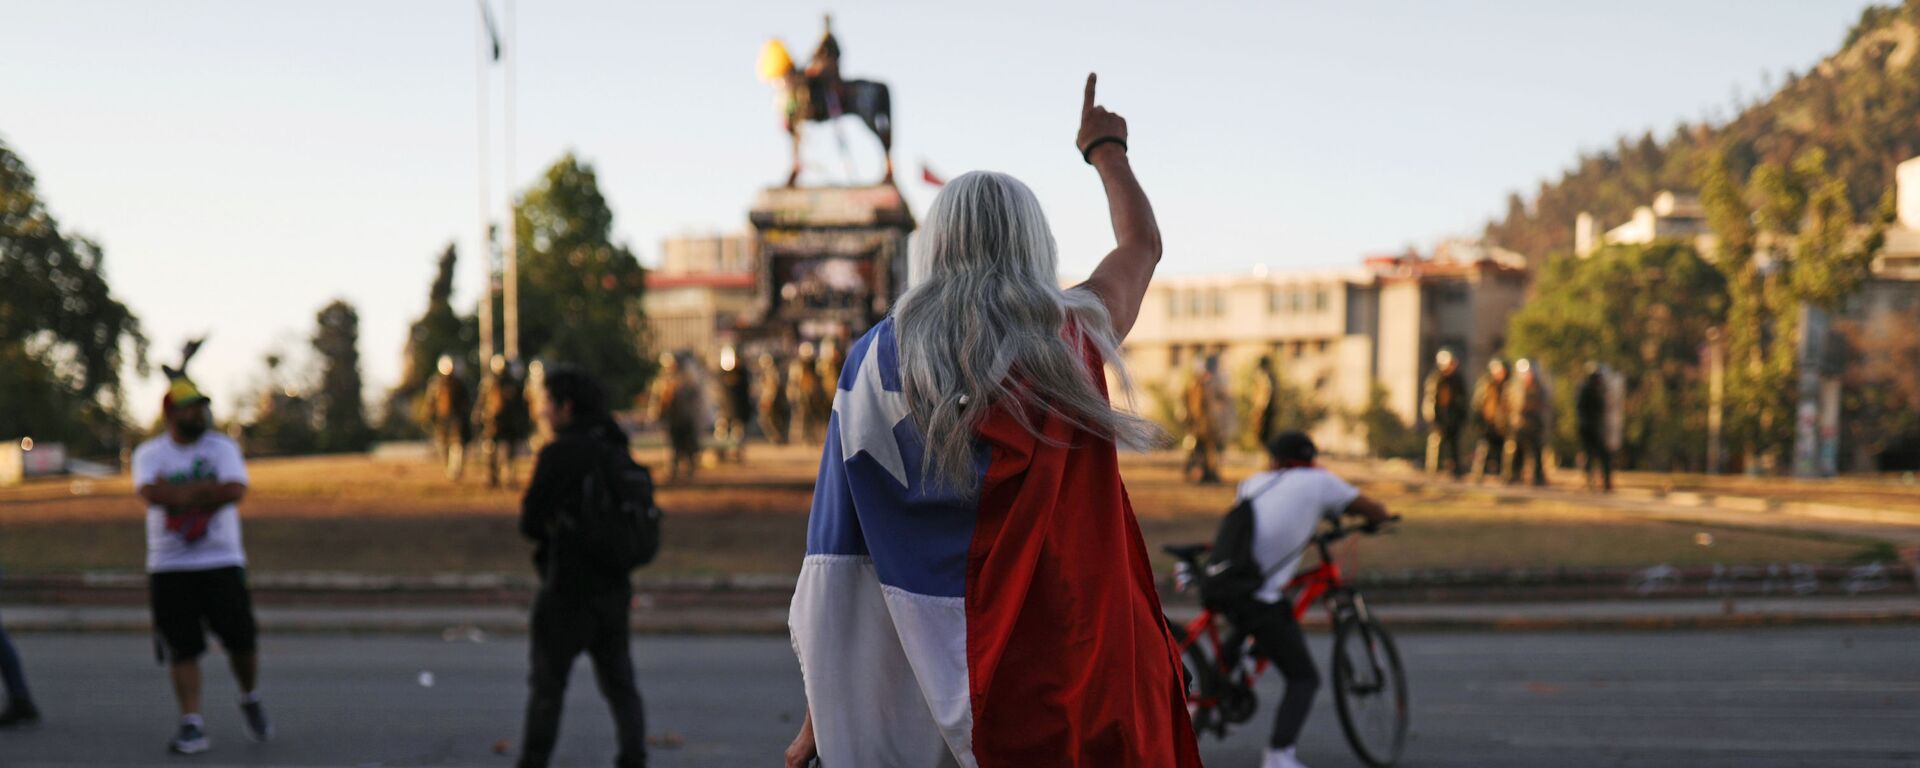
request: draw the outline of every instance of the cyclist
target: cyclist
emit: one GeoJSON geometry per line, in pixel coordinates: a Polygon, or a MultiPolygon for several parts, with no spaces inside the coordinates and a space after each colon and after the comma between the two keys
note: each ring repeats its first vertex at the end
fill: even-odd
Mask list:
{"type": "Polygon", "coordinates": [[[1238,629],[1253,636],[1253,651],[1273,663],[1285,681],[1285,692],[1277,710],[1262,768],[1305,768],[1294,755],[1294,744],[1308,715],[1320,679],[1290,600],[1282,591],[1293,574],[1320,521],[1344,514],[1363,518],[1376,526],[1390,517],[1384,506],[1316,464],[1317,447],[1305,433],[1287,430],[1275,436],[1266,446],[1270,457],[1269,469],[1246,480],[1239,486],[1239,498],[1250,498],[1254,513],[1253,557],[1270,576],[1248,604],[1234,613],[1238,629]]]}

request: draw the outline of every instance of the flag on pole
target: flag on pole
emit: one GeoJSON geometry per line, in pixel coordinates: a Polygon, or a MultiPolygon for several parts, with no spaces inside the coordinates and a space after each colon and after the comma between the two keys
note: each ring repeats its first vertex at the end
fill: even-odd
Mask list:
{"type": "Polygon", "coordinates": [[[491,48],[491,61],[496,62],[501,61],[502,48],[498,31],[488,4],[486,0],[479,0],[479,6],[485,30],[488,36],[491,48]]]}
{"type": "Polygon", "coordinates": [[[946,182],[939,176],[922,159],[921,163],[922,173],[922,179],[924,183],[934,186],[943,186],[946,182]]]}

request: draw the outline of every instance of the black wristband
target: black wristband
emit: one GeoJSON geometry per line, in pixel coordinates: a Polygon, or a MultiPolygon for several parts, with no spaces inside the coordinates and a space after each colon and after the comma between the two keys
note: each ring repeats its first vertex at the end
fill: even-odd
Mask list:
{"type": "Polygon", "coordinates": [[[1127,144],[1125,140],[1119,137],[1110,135],[1098,138],[1092,141],[1082,150],[1083,156],[1083,160],[1090,165],[1092,164],[1091,157],[1092,152],[1099,147],[1109,143],[1118,144],[1124,152],[1127,148],[1127,144]]]}

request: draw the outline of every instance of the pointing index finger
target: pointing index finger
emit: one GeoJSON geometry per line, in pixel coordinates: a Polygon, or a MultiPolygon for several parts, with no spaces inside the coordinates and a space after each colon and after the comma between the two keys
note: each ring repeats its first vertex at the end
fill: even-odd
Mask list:
{"type": "Polygon", "coordinates": [[[1094,106],[1097,77],[1097,73],[1090,73],[1087,79],[1085,87],[1083,106],[1083,113],[1090,111],[1094,106]]]}

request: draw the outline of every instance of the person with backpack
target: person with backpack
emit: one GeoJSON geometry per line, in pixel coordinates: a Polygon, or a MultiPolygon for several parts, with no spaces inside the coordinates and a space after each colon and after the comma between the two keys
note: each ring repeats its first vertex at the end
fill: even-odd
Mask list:
{"type": "Polygon", "coordinates": [[[604,390],[585,373],[564,368],[548,372],[534,409],[555,438],[538,453],[532,478],[523,497],[520,531],[536,544],[534,560],[542,582],[530,618],[531,660],[530,690],[519,767],[544,768],[555,745],[565,691],[574,660],[584,651],[591,659],[599,686],[612,712],[619,746],[616,765],[622,768],[646,766],[644,714],[630,650],[631,569],[650,560],[658,542],[657,510],[652,507],[651,476],[631,460],[626,432],[611,418],[604,390]],[[635,514],[652,514],[651,526],[635,514]]]}
{"type": "Polygon", "coordinates": [[[1228,610],[1240,630],[1253,636],[1253,652],[1271,661],[1285,680],[1285,692],[1278,706],[1262,768],[1304,768],[1294,755],[1294,744],[1308,716],[1320,679],[1290,598],[1282,594],[1321,521],[1344,514],[1363,518],[1374,526],[1388,520],[1387,508],[1316,464],[1317,447],[1302,431],[1285,431],[1266,445],[1270,460],[1269,469],[1250,477],[1239,486],[1238,499],[1250,510],[1252,521],[1249,553],[1251,563],[1258,566],[1260,576],[1246,585],[1252,589],[1238,599],[1238,610],[1228,610]]]}

